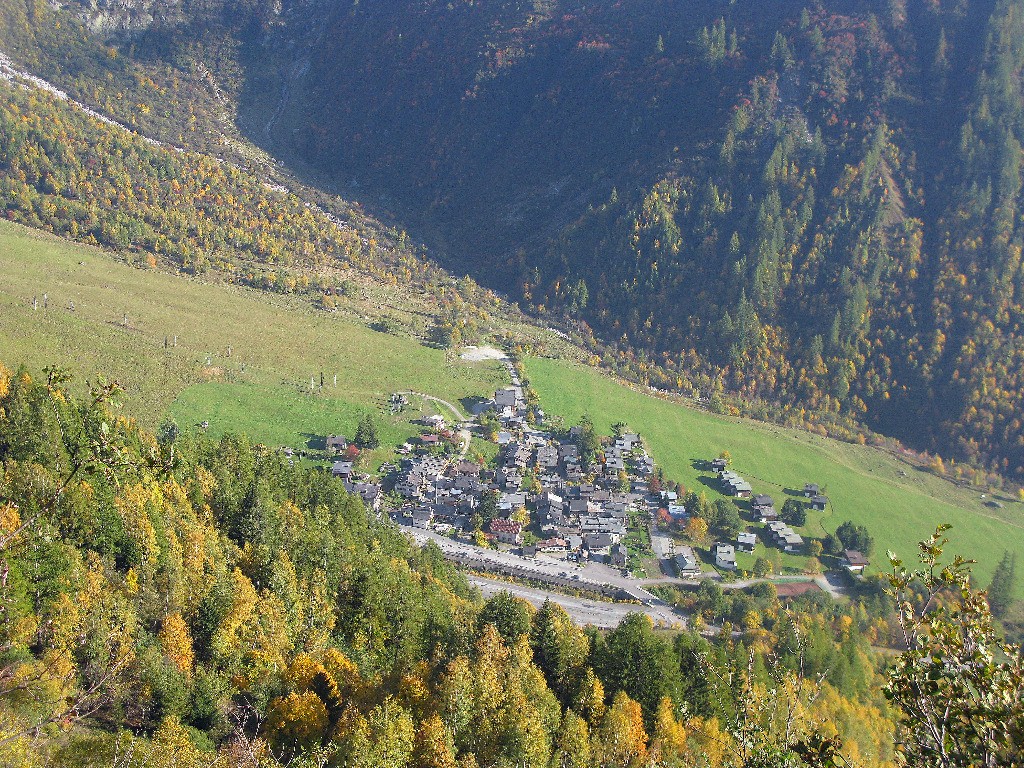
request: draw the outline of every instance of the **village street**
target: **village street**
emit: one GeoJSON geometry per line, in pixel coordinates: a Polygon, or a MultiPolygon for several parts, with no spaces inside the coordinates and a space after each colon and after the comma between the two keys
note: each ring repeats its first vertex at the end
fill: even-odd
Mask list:
{"type": "Polygon", "coordinates": [[[628,603],[600,601],[483,577],[471,573],[467,578],[470,583],[479,589],[484,598],[488,598],[502,591],[506,591],[529,602],[537,608],[547,599],[561,606],[573,621],[581,625],[590,625],[607,630],[616,627],[627,614],[638,612],[647,614],[657,626],[668,627],[678,624],[685,625],[686,620],[683,615],[660,601],[650,605],[639,605],[628,603]]]}
{"type": "Polygon", "coordinates": [[[502,587],[537,604],[548,598],[562,605],[573,618],[584,623],[596,623],[576,616],[598,615],[606,617],[621,616],[631,611],[639,611],[649,614],[654,621],[668,625],[687,622],[685,616],[647,590],[643,584],[678,583],[677,579],[666,578],[641,582],[622,575],[618,569],[593,562],[583,566],[541,555],[535,560],[527,560],[510,552],[482,548],[446,537],[431,531],[409,526],[399,526],[402,531],[411,536],[420,546],[432,540],[448,558],[458,557],[460,561],[469,563],[478,562],[482,570],[498,567],[514,569],[540,581],[572,579],[582,589],[612,586],[622,590],[643,604],[617,603],[569,596],[559,591],[521,585],[473,576],[471,583],[479,581],[502,587]]]}

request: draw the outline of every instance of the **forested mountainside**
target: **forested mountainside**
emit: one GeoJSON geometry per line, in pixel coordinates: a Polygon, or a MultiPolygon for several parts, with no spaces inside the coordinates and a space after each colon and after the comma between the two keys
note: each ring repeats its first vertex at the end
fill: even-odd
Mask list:
{"type": "Polygon", "coordinates": [[[618,363],[663,384],[706,395],[718,386],[778,405],[784,412],[817,411],[860,419],[921,446],[1019,474],[1024,466],[1020,221],[1024,5],[1014,0],[994,2],[623,2],[466,3],[390,2],[338,8],[307,52],[304,100],[282,127],[300,156],[384,192],[444,234],[454,261],[539,310],[584,319],[600,339],[621,345],[618,363]]]}
{"type": "Polygon", "coordinates": [[[78,403],[57,370],[38,383],[25,372],[0,368],[0,761],[5,766],[277,765],[418,766],[532,765],[585,766],[695,765],[706,755],[711,766],[739,764],[745,730],[756,729],[755,745],[786,750],[816,734],[841,737],[844,753],[874,766],[891,764],[894,719],[882,695],[882,660],[870,647],[898,637],[897,621],[876,587],[844,608],[825,599],[785,611],[770,584],[729,595],[711,584],[689,597],[690,610],[724,626],[721,639],[710,641],[690,632],[656,633],[646,617],[635,613],[607,635],[578,627],[553,603],[537,610],[504,592],[484,603],[434,545],[419,550],[333,478],[235,434],[216,441],[165,425],[157,437],[140,430],[119,411],[117,390],[103,384],[78,403]],[[792,729],[782,734],[780,716],[758,698],[779,685],[792,705],[792,729]]]}
{"type": "Polygon", "coordinates": [[[735,394],[759,415],[800,423],[817,420],[847,436],[861,423],[921,448],[1017,477],[1024,471],[1021,225],[1023,6],[1020,0],[903,0],[744,2],[575,2],[440,3],[406,0],[371,3],[68,3],[62,8],[4,0],[0,44],[11,57],[125,124],[154,137],[245,162],[244,139],[263,145],[316,183],[390,211],[435,246],[432,256],[547,317],[567,320],[609,365],[643,381],[720,403],[735,394]]]}

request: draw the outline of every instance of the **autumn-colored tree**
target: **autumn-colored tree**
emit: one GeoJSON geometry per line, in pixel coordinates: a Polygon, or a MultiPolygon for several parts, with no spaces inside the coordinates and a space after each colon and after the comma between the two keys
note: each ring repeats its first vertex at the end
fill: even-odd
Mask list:
{"type": "Polygon", "coordinates": [[[600,764],[604,766],[613,766],[634,767],[643,765],[647,756],[647,737],[643,722],[643,715],[640,705],[620,690],[615,696],[602,721],[596,748],[600,764]]]}
{"type": "Polygon", "coordinates": [[[328,713],[325,705],[315,693],[309,691],[299,694],[293,692],[271,701],[263,728],[268,740],[278,754],[289,756],[297,754],[309,749],[321,741],[328,725],[328,713]]]}
{"type": "Polygon", "coordinates": [[[158,636],[162,651],[181,672],[191,675],[195,657],[192,639],[188,626],[179,614],[175,613],[166,617],[158,636]]]}
{"type": "Polygon", "coordinates": [[[708,525],[705,519],[700,517],[692,516],[688,522],[686,528],[686,536],[692,541],[699,544],[706,541],[708,534],[708,525]]]}
{"type": "Polygon", "coordinates": [[[437,714],[432,714],[421,722],[416,732],[412,762],[413,768],[455,768],[456,764],[454,753],[454,745],[451,734],[437,714]]]}
{"type": "Polygon", "coordinates": [[[675,708],[671,700],[667,697],[663,697],[659,703],[655,718],[655,723],[650,746],[651,762],[657,765],[670,766],[679,765],[686,743],[686,730],[676,717],[675,708]]]}
{"type": "Polygon", "coordinates": [[[591,730],[595,729],[602,723],[606,711],[604,687],[600,679],[596,676],[591,668],[587,668],[582,677],[573,705],[574,710],[580,714],[589,725],[591,730]]]}
{"type": "Polygon", "coordinates": [[[415,730],[411,716],[393,697],[388,697],[379,705],[373,708],[367,717],[368,750],[362,756],[363,764],[375,768],[406,768],[412,757],[414,749],[415,730]]]}
{"type": "Polygon", "coordinates": [[[552,768],[589,768],[591,755],[589,729],[585,720],[571,709],[566,709],[563,715],[562,721],[555,739],[555,747],[551,762],[552,768]]]}

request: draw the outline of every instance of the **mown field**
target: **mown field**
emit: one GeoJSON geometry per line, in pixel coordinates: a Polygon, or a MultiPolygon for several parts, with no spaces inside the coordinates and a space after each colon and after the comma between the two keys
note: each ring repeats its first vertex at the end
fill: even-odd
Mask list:
{"type": "Polygon", "coordinates": [[[10,368],[24,362],[34,373],[51,364],[65,365],[82,384],[102,374],[125,387],[125,407],[146,426],[155,427],[170,412],[183,427],[208,419],[212,432],[243,431],[268,444],[302,447],[318,432],[353,431],[360,416],[369,408],[379,414],[383,440],[403,438],[412,432],[407,416],[393,419],[382,412],[388,393],[408,389],[426,392],[452,401],[485,394],[508,380],[504,369],[494,361],[469,363],[423,345],[413,338],[382,333],[343,313],[328,313],[312,308],[308,300],[201,282],[153,270],[136,269],[118,262],[101,250],[76,245],[11,224],[0,222],[0,357],[10,368]],[[309,393],[311,376],[317,391],[309,393]]]}
{"type": "MultiPolygon", "coordinates": [[[[979,561],[974,570],[986,585],[1004,549],[1024,555],[1024,504],[1003,498],[1004,509],[989,508],[979,492],[964,489],[914,468],[877,449],[845,443],[768,424],[719,416],[673,403],[624,387],[596,370],[554,359],[529,359],[525,367],[547,413],[561,415],[571,424],[588,411],[599,431],[608,434],[612,423],[622,420],[641,433],[655,460],[664,467],[668,477],[690,488],[705,489],[710,499],[719,495],[712,474],[701,469],[701,462],[729,450],[735,469],[752,483],[755,492],[771,493],[779,507],[788,494],[797,493],[807,481],[821,484],[832,505],[825,513],[810,513],[804,532],[816,536],[832,531],[846,519],[866,525],[876,540],[873,567],[886,567],[885,550],[891,549],[904,558],[914,558],[917,541],[926,537],[940,522],[953,524],[950,549],[979,561]]],[[[1024,598],[1024,588],[1018,579],[1017,595],[1024,598]]]]}

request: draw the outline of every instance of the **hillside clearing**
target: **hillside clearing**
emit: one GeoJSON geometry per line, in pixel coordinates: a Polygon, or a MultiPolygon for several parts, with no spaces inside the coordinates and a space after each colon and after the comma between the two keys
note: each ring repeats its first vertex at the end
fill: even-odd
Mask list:
{"type": "MultiPolygon", "coordinates": [[[[325,399],[346,402],[345,408],[377,407],[389,392],[414,388],[457,403],[462,398],[484,394],[507,381],[507,374],[500,362],[466,362],[408,337],[378,332],[342,312],[329,313],[313,309],[305,298],[270,294],[127,266],[99,249],[82,247],[8,223],[0,223],[0,358],[10,366],[24,362],[35,372],[55,362],[69,367],[80,383],[102,374],[124,386],[128,411],[151,428],[170,410],[184,422],[208,418],[187,409],[236,398],[268,403],[268,415],[301,411],[293,400],[313,388],[325,399]],[[199,391],[172,405],[190,387],[199,385],[199,391]]],[[[254,427],[260,408],[244,414],[236,407],[230,416],[236,424],[254,427]]],[[[275,427],[256,436],[268,440],[302,431],[297,427],[275,427]]]]}
{"type": "MultiPolygon", "coordinates": [[[[641,433],[654,459],[664,468],[667,476],[690,489],[705,490],[711,499],[720,495],[711,473],[700,470],[701,462],[729,450],[733,468],[753,484],[755,492],[772,494],[778,504],[811,481],[820,484],[832,503],[825,513],[810,512],[804,532],[815,537],[834,530],[847,519],[866,525],[875,539],[874,570],[886,568],[885,551],[890,548],[905,559],[914,557],[917,543],[944,521],[953,524],[950,550],[978,560],[976,571],[982,584],[986,584],[1004,550],[1024,553],[1023,503],[1008,502],[1003,509],[988,508],[977,492],[961,488],[925,472],[914,469],[879,450],[823,438],[803,431],[742,419],[722,417],[676,404],[630,389],[595,370],[551,358],[526,360],[528,374],[545,410],[572,423],[588,412],[600,433],[609,434],[612,422],[623,421],[641,433]]],[[[1024,586],[1017,584],[1017,595],[1024,598],[1024,586]]]]}

